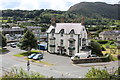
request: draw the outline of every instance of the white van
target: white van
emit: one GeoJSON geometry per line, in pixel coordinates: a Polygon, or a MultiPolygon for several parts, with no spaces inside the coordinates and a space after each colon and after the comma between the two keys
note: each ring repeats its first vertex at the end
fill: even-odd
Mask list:
{"type": "Polygon", "coordinates": [[[86,53],[76,53],[75,55],[71,57],[71,60],[77,59],[88,58],[90,57],[90,54],[86,53]]]}

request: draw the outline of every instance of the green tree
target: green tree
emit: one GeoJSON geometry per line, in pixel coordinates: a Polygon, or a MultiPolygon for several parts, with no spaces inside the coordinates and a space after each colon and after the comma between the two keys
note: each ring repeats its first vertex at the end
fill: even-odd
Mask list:
{"type": "Polygon", "coordinates": [[[5,36],[2,35],[2,33],[0,33],[0,45],[1,47],[5,47],[7,44],[5,36]]]}
{"type": "Polygon", "coordinates": [[[36,49],[37,45],[37,40],[35,36],[32,32],[31,30],[27,30],[24,34],[24,35],[20,42],[21,43],[20,48],[24,50],[27,50],[28,52],[29,54],[32,48],[36,49]]]}
{"type": "Polygon", "coordinates": [[[46,30],[47,29],[43,27],[42,29],[41,27],[41,32],[45,32],[46,30]]]}
{"type": "Polygon", "coordinates": [[[91,45],[90,43],[91,46],[90,47],[92,51],[92,54],[95,54],[99,56],[103,56],[101,47],[99,43],[95,41],[91,41],[91,45]]]}
{"type": "Polygon", "coordinates": [[[102,69],[97,69],[93,67],[92,66],[91,71],[90,69],[86,75],[85,74],[86,78],[110,78],[110,74],[108,73],[109,72],[104,69],[100,70],[102,69]]]}
{"type": "Polygon", "coordinates": [[[8,23],[12,23],[12,22],[11,18],[8,18],[7,21],[8,23]]]}

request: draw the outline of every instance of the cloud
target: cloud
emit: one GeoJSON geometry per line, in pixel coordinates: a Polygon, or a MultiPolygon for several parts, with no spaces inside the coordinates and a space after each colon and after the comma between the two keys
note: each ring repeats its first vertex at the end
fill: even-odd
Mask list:
{"type": "Polygon", "coordinates": [[[37,10],[42,9],[49,9],[60,10],[65,11],[63,10],[68,10],[70,6],[72,6],[73,5],[84,1],[89,2],[97,2],[95,1],[104,2],[111,3],[112,4],[117,3],[120,1],[118,0],[90,0],[92,1],[88,0],[0,0],[0,8],[1,10],[6,9],[19,9],[26,10],[30,10],[39,9],[37,10]]]}

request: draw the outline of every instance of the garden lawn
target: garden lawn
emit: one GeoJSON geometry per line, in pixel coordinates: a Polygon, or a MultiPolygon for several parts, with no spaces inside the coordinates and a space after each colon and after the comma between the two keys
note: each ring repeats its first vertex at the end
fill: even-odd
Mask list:
{"type": "Polygon", "coordinates": [[[36,50],[31,50],[31,53],[29,55],[28,52],[25,52],[13,55],[19,57],[28,56],[33,53],[40,53],[42,51],[36,50]]]}
{"type": "Polygon", "coordinates": [[[6,52],[6,49],[4,49],[0,48],[0,52],[6,52]]]}
{"type": "MultiPolygon", "coordinates": [[[[3,20],[4,21],[2,22],[7,22],[9,20],[3,20]]],[[[2,21],[2,20],[0,20],[1,23],[2,21]]]]}

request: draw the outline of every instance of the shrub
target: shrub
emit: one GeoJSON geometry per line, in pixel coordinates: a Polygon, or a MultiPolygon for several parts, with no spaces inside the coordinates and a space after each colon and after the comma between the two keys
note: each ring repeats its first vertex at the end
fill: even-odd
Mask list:
{"type": "Polygon", "coordinates": [[[102,51],[106,51],[107,50],[103,47],[101,47],[102,51]]]}
{"type": "Polygon", "coordinates": [[[118,72],[117,70],[118,73],[116,74],[120,75],[120,67],[118,67],[118,72]]]}
{"type": "Polygon", "coordinates": [[[88,78],[110,78],[110,74],[108,73],[109,72],[103,69],[101,71],[100,69],[96,69],[93,67],[92,66],[91,70],[89,70],[87,74],[85,76],[88,78]]]}
{"type": "Polygon", "coordinates": [[[27,72],[21,68],[19,69],[18,70],[15,66],[13,69],[12,67],[12,70],[8,72],[7,72],[1,77],[4,78],[42,78],[46,77],[36,72],[29,72],[29,75],[28,73],[28,72],[27,72]]]}
{"type": "MultiPolygon", "coordinates": [[[[110,79],[109,80],[113,79],[118,80],[120,78],[119,74],[120,76],[120,67],[116,70],[114,72],[110,73],[107,71],[107,67],[104,68],[106,69],[96,69],[93,67],[92,67],[85,76],[86,78],[109,78],[106,80],[110,79]]],[[[103,79],[99,79],[101,80],[103,79]]]]}
{"type": "Polygon", "coordinates": [[[97,42],[101,44],[105,44],[109,42],[106,40],[98,40],[97,42]]]}
{"type": "Polygon", "coordinates": [[[114,44],[114,41],[112,41],[111,40],[110,45],[114,44]]]}
{"type": "Polygon", "coordinates": [[[92,49],[92,54],[96,54],[98,56],[103,56],[101,47],[99,43],[95,41],[91,41],[90,46],[91,51],[92,49]]]}
{"type": "Polygon", "coordinates": [[[106,53],[105,55],[106,59],[106,61],[114,61],[113,56],[110,54],[106,53]]]}
{"type": "Polygon", "coordinates": [[[118,55],[117,56],[118,60],[120,60],[120,54],[118,55]]]}

